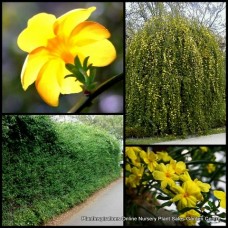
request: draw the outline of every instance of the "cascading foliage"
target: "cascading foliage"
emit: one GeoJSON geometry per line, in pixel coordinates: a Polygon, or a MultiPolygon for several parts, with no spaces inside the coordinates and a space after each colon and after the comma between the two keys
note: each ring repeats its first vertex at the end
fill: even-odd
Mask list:
{"type": "Polygon", "coordinates": [[[148,21],[145,25],[131,40],[127,42],[126,59],[126,137],[135,136],[139,137],[171,134],[176,135],[199,134],[205,133],[212,128],[224,126],[225,122],[225,66],[224,55],[220,48],[215,35],[208,29],[199,25],[195,22],[190,22],[186,18],[165,16],[163,17],[155,17],[148,21]]]}

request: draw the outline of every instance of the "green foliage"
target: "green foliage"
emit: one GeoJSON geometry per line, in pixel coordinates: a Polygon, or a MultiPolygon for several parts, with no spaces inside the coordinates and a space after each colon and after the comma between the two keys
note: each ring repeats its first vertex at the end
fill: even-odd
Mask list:
{"type": "Polygon", "coordinates": [[[43,223],[52,217],[83,201],[94,192],[103,187],[120,176],[119,158],[120,150],[120,146],[117,140],[101,130],[83,125],[73,123],[63,124],[52,122],[48,116],[2,116],[3,139],[2,150],[3,164],[2,183],[3,219],[3,225],[37,225],[43,223]]]}
{"type": "Polygon", "coordinates": [[[202,134],[213,128],[224,126],[225,122],[225,77],[224,56],[220,49],[215,36],[208,29],[193,22],[189,22],[186,18],[165,16],[163,17],[155,17],[148,21],[145,25],[131,40],[127,48],[126,61],[126,126],[135,129],[139,127],[144,128],[144,136],[158,136],[168,134],[177,135],[202,134]]]}

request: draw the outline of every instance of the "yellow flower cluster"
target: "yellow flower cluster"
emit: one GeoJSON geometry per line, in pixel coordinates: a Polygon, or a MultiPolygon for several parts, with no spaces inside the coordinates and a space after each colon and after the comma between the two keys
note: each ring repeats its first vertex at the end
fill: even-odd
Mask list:
{"type": "MultiPolygon", "coordinates": [[[[145,151],[138,147],[126,147],[126,154],[127,160],[126,169],[130,174],[126,176],[126,185],[131,188],[135,188],[138,186],[147,184],[150,180],[157,181],[161,184],[161,190],[169,196],[171,197],[171,202],[176,202],[177,208],[179,211],[187,207],[195,208],[197,203],[203,200],[202,192],[208,192],[211,187],[209,184],[201,182],[197,179],[192,180],[185,163],[182,161],[177,161],[173,159],[169,156],[167,152],[159,152],[155,153],[151,151],[145,151]],[[151,175],[151,179],[147,177],[151,175]]],[[[199,213],[192,209],[179,216],[183,218],[191,214],[195,217],[200,217],[199,213]]],[[[197,220],[191,220],[190,225],[194,225],[197,220]]]]}

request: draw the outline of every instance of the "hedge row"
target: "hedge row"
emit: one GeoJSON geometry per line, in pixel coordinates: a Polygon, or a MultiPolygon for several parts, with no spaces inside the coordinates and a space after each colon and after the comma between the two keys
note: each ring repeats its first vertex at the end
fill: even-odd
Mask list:
{"type": "Polygon", "coordinates": [[[84,125],[70,123],[66,124],[54,123],[46,116],[2,116],[3,138],[2,151],[3,160],[2,173],[2,193],[3,219],[2,224],[5,226],[12,225],[37,225],[42,224],[54,216],[83,201],[94,192],[103,187],[120,176],[120,169],[118,164],[120,149],[119,143],[106,133],[84,125]]]}
{"type": "Polygon", "coordinates": [[[215,36],[208,29],[193,22],[189,22],[186,18],[165,16],[152,18],[128,43],[126,54],[126,126],[128,130],[126,137],[131,137],[139,128],[143,128],[143,133],[136,133],[145,136],[156,136],[170,134],[177,135],[200,134],[205,133],[212,128],[224,126],[226,114],[225,111],[225,63],[224,55],[221,51],[215,36]]]}

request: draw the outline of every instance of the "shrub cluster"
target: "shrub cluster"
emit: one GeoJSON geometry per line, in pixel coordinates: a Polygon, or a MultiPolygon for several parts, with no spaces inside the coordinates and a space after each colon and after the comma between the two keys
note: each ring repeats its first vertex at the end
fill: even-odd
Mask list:
{"type": "MultiPolygon", "coordinates": [[[[154,17],[149,21],[145,25],[131,40],[128,44],[126,54],[126,126],[134,128],[144,128],[145,135],[156,136],[168,134],[178,135],[197,134],[206,133],[209,129],[224,126],[225,122],[225,66],[224,55],[220,49],[215,35],[208,29],[184,18],[178,17],[162,16],[164,17],[154,17]]],[[[132,135],[125,135],[128,137],[132,135]]]]}
{"type": "Polygon", "coordinates": [[[47,116],[2,116],[3,141],[2,148],[3,163],[2,186],[3,225],[19,225],[21,226],[42,224],[52,217],[83,201],[94,192],[103,187],[120,176],[119,158],[120,150],[119,142],[115,140],[105,132],[80,124],[70,123],[58,124],[54,122],[47,116]]]}

